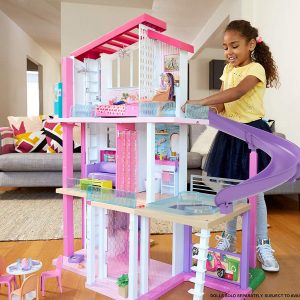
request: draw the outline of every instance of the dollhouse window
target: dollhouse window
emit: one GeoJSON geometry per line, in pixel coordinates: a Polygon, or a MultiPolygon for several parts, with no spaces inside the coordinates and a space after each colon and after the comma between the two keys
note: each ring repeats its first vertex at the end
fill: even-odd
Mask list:
{"type": "Polygon", "coordinates": [[[138,85],[138,72],[139,72],[138,68],[139,64],[138,49],[134,49],[127,47],[122,52],[114,54],[114,56],[112,59],[112,88],[137,87],[138,85]]]}

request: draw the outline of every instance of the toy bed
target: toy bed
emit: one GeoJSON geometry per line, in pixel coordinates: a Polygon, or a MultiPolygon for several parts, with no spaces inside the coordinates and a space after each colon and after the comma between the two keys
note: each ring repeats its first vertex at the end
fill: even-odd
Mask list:
{"type": "Polygon", "coordinates": [[[105,180],[111,180],[113,186],[116,186],[116,151],[114,150],[101,150],[100,153],[100,162],[91,164],[87,164],[86,169],[86,173],[88,178],[98,179],[105,180]]]}

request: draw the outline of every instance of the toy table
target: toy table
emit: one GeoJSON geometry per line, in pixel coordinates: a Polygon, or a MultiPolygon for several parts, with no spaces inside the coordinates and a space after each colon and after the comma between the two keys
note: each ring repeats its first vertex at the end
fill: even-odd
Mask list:
{"type": "Polygon", "coordinates": [[[38,260],[32,260],[32,267],[28,270],[24,270],[21,268],[17,268],[17,262],[15,262],[6,267],[6,271],[8,274],[17,276],[22,275],[23,277],[23,281],[26,277],[26,275],[31,274],[38,271],[42,268],[42,262],[38,260]]]}
{"type": "MultiPolygon", "coordinates": [[[[30,269],[28,270],[24,270],[21,268],[17,268],[17,262],[15,262],[7,266],[6,271],[8,274],[18,276],[22,276],[24,281],[26,277],[26,275],[34,273],[38,271],[42,268],[42,262],[38,260],[32,260],[32,265],[30,269]]],[[[36,292],[34,291],[31,292],[26,294],[26,300],[36,299],[36,292]]],[[[19,297],[12,296],[14,297],[11,299],[19,299],[19,297]]]]}

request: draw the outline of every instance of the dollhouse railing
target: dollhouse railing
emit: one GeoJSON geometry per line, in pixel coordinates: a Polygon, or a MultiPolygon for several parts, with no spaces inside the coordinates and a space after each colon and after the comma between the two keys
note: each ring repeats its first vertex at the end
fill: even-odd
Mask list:
{"type": "Polygon", "coordinates": [[[122,191],[113,189],[109,189],[93,186],[88,186],[87,191],[87,200],[89,201],[93,201],[98,202],[107,203],[111,205],[116,205],[131,208],[136,208],[136,204],[137,202],[136,197],[136,193],[132,192],[122,191]]]}

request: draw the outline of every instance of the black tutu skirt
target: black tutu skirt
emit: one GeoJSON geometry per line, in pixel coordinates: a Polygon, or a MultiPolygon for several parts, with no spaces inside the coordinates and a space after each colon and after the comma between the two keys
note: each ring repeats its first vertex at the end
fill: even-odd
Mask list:
{"type": "MultiPolygon", "coordinates": [[[[250,150],[246,142],[228,134],[218,131],[210,149],[205,166],[206,171],[208,176],[233,179],[245,180],[249,178],[249,160],[250,150]]],[[[262,171],[270,162],[270,157],[266,153],[259,149],[257,150],[258,158],[258,172],[262,171]]],[[[245,124],[269,132],[271,132],[269,125],[261,119],[245,124]]]]}

